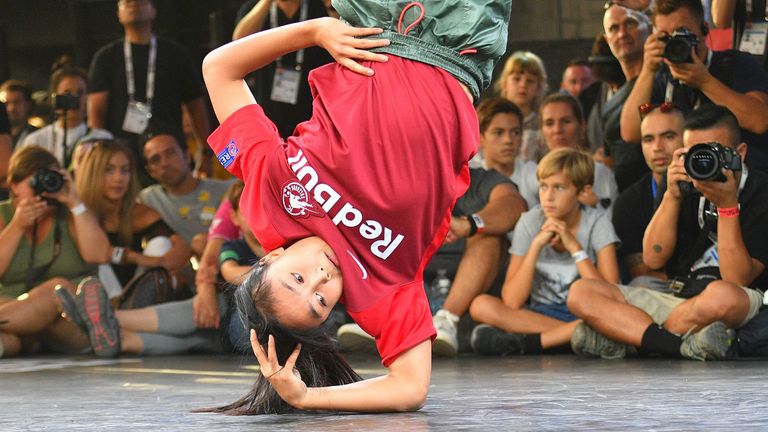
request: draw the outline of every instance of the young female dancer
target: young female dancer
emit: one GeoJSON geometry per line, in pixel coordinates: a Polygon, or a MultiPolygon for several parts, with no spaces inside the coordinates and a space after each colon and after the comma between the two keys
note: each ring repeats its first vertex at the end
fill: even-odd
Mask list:
{"type": "MultiPolygon", "coordinates": [[[[215,50],[204,61],[203,72],[216,114],[223,125],[208,139],[223,166],[246,182],[240,206],[258,240],[268,252],[235,294],[246,324],[251,328],[251,342],[262,372],[250,394],[218,411],[234,414],[275,413],[293,409],[365,411],[415,410],[423,405],[428,391],[431,369],[431,340],[435,334],[421,276],[423,268],[444,239],[449,227],[451,205],[469,184],[467,161],[477,149],[478,125],[471,101],[489,82],[494,63],[505,49],[509,1],[432,0],[400,7],[393,2],[351,1],[333,2],[342,19],[358,28],[327,17],[258,33],[215,50]],[[242,77],[285,54],[315,44],[329,51],[337,63],[318,68],[308,76],[314,96],[313,118],[298,126],[293,136],[283,143],[274,126],[255,102],[242,77]],[[317,330],[339,300],[359,325],[375,338],[387,375],[362,381],[334,350],[329,337],[317,330]],[[398,32],[386,30],[397,22],[398,32]]],[[[290,78],[276,76],[276,91],[291,91],[290,78]]]]}

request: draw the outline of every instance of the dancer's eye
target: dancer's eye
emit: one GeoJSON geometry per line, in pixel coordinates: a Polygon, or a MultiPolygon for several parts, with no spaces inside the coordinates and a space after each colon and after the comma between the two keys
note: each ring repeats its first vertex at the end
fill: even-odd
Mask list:
{"type": "Polygon", "coordinates": [[[292,273],[292,275],[297,282],[299,283],[303,283],[304,281],[304,280],[301,274],[297,273],[292,273]]]}
{"type": "Polygon", "coordinates": [[[314,294],[316,295],[320,304],[325,307],[327,304],[325,299],[323,295],[319,293],[314,294]]]}

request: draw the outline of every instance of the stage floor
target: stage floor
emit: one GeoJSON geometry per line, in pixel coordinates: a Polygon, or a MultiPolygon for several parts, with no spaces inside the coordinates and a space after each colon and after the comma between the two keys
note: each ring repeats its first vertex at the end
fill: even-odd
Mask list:
{"type": "MultiPolygon", "coordinates": [[[[29,359],[0,359],[0,431],[213,431],[369,431],[488,430],[492,431],[605,430],[681,430],[768,430],[768,364],[764,361],[710,362],[652,359],[613,361],[583,359],[571,355],[501,358],[485,358],[465,354],[457,359],[435,359],[432,384],[427,404],[416,413],[367,415],[331,413],[241,417],[189,413],[192,408],[219,405],[235,400],[249,389],[256,371],[254,358],[237,356],[191,356],[97,360],[92,357],[37,357],[29,359]]],[[[365,377],[380,375],[384,371],[374,356],[352,355],[349,361],[365,377]]]]}

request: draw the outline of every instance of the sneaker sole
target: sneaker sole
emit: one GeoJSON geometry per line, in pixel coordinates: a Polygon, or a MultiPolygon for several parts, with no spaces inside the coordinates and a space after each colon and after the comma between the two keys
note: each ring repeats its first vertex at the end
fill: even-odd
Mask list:
{"type": "Polygon", "coordinates": [[[442,339],[438,336],[435,340],[432,345],[432,350],[433,354],[440,356],[447,357],[456,357],[457,353],[457,348],[447,340],[442,339]]]}
{"type": "Polygon", "coordinates": [[[379,354],[374,340],[368,337],[367,337],[353,333],[340,333],[337,338],[339,345],[344,349],[350,352],[361,352],[373,354],[379,354]]]}
{"type": "Polygon", "coordinates": [[[82,296],[82,305],[84,310],[80,310],[85,319],[85,323],[88,329],[88,333],[91,344],[95,354],[100,357],[115,357],[120,352],[119,341],[118,324],[114,316],[108,299],[99,281],[94,278],[89,278],[82,281],[78,290],[82,296]]]}

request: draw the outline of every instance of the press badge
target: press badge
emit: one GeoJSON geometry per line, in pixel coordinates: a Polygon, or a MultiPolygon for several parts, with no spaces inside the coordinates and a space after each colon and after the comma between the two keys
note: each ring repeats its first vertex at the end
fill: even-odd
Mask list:
{"type": "Polygon", "coordinates": [[[124,121],[122,127],[124,131],[139,134],[143,133],[147,127],[152,116],[150,108],[147,104],[140,102],[129,102],[127,107],[124,121]]]}
{"type": "Polygon", "coordinates": [[[768,37],[768,23],[748,23],[748,26],[744,29],[739,46],[739,50],[742,51],[747,52],[753,55],[764,55],[766,50],[766,40],[768,37]]]}
{"type": "Polygon", "coordinates": [[[296,70],[276,68],[270,99],[274,101],[295,105],[297,102],[298,95],[301,76],[301,72],[296,70]]]}

